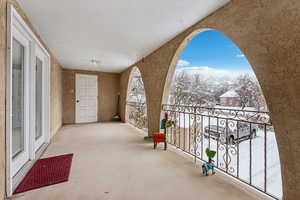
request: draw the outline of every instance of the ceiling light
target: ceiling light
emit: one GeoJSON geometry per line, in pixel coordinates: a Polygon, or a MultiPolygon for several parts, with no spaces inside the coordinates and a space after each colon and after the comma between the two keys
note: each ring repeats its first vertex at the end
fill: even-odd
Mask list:
{"type": "Polygon", "coordinates": [[[101,62],[99,60],[93,59],[91,61],[90,59],[90,64],[94,65],[95,66],[99,66],[101,62]]]}

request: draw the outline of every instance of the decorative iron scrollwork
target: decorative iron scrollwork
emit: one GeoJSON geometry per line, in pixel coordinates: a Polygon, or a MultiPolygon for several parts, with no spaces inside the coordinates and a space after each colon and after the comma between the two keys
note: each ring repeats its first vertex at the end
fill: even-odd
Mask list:
{"type": "Polygon", "coordinates": [[[138,128],[143,129],[147,129],[147,123],[148,125],[147,116],[147,107],[146,103],[130,102],[128,102],[127,105],[127,109],[129,122],[138,128]]]}

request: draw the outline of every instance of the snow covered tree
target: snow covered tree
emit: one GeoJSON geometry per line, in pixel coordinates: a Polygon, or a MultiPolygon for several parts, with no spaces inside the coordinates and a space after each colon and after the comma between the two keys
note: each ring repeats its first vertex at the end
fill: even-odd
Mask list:
{"type": "Polygon", "coordinates": [[[258,110],[266,109],[266,103],[262,93],[261,89],[257,80],[257,79],[249,74],[243,74],[238,77],[236,83],[237,87],[236,92],[238,93],[242,107],[250,106],[254,107],[258,110]]]}
{"type": "Polygon", "coordinates": [[[242,74],[237,77],[219,76],[214,77],[213,75],[208,76],[208,77],[197,72],[193,73],[188,73],[184,70],[179,70],[175,72],[175,76],[170,89],[170,94],[169,103],[179,105],[191,105],[195,106],[206,105],[214,105],[220,102],[220,96],[233,88],[239,96],[241,106],[245,107],[249,106],[254,107],[258,110],[267,110],[267,106],[257,79],[253,75],[249,74],[242,74]]]}
{"type": "Polygon", "coordinates": [[[144,86],[141,75],[138,69],[136,68],[132,70],[132,75],[129,87],[128,100],[127,107],[129,115],[129,120],[132,121],[135,126],[142,129],[143,128],[147,128],[147,109],[144,86]]]}
{"type": "Polygon", "coordinates": [[[171,87],[170,94],[171,96],[170,101],[171,101],[170,103],[178,105],[183,105],[188,103],[188,98],[190,85],[190,81],[186,73],[182,72],[178,73],[176,73],[174,79],[173,83],[171,87]]]}
{"type": "Polygon", "coordinates": [[[207,85],[205,81],[201,76],[200,74],[194,74],[191,81],[190,96],[189,105],[200,106],[200,105],[206,103],[208,100],[209,102],[209,94],[207,91],[207,85]]]}
{"type": "Polygon", "coordinates": [[[137,69],[133,71],[132,74],[131,82],[129,90],[128,99],[129,101],[134,102],[144,103],[145,101],[145,93],[144,86],[140,72],[137,69]]]}

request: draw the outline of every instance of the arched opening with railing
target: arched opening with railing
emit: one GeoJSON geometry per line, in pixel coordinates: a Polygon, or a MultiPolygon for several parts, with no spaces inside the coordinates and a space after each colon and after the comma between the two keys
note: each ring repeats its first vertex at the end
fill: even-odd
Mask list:
{"type": "Polygon", "coordinates": [[[147,112],[147,108],[145,92],[144,85],[141,74],[138,68],[139,67],[133,67],[130,73],[128,84],[126,106],[126,116],[125,120],[129,123],[136,127],[145,131],[147,131],[148,127],[147,112]]]}
{"type": "Polygon", "coordinates": [[[280,162],[275,133],[264,97],[258,81],[246,57],[236,45],[227,37],[219,31],[205,29],[195,31],[186,38],[176,52],[171,63],[164,90],[162,113],[168,113],[168,119],[172,121],[172,126],[167,129],[167,137],[170,144],[193,156],[196,160],[208,161],[206,149],[215,151],[214,164],[219,170],[239,180],[276,199],[282,198],[282,180],[280,162]],[[231,63],[235,64],[242,63],[242,67],[238,65],[234,66],[227,66],[231,63]]]}

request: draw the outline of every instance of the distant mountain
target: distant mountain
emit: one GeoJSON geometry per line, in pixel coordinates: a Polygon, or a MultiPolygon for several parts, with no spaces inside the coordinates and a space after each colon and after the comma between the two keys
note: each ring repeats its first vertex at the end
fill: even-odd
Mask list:
{"type": "MultiPolygon", "coordinates": [[[[210,78],[214,77],[215,78],[219,78],[234,79],[238,77],[238,76],[246,73],[248,72],[236,71],[229,71],[221,70],[213,68],[206,66],[192,66],[194,67],[190,67],[178,68],[176,69],[176,73],[184,72],[188,74],[188,75],[199,74],[204,76],[205,77],[210,78]]],[[[249,74],[253,74],[253,75],[255,74],[251,73],[249,74]]]]}

